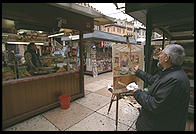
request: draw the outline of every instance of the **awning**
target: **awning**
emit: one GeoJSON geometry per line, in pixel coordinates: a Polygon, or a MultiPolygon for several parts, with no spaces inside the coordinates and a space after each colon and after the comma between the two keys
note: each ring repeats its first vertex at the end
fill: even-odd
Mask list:
{"type": "MultiPolygon", "coordinates": [[[[84,40],[85,39],[88,39],[93,38],[102,40],[111,41],[122,43],[126,43],[126,37],[124,37],[122,36],[109,33],[95,30],[93,33],[88,33],[83,35],[84,40]]],[[[79,39],[79,35],[78,37],[76,36],[72,37],[65,36],[61,37],[61,41],[68,41],[72,39],[73,40],[77,40],[79,39]]],[[[130,37],[129,36],[129,40],[131,44],[135,44],[137,43],[135,39],[130,37]]]]}
{"type": "Polygon", "coordinates": [[[194,3],[126,3],[125,6],[125,13],[129,14],[131,16],[142,23],[146,26],[146,18],[147,12],[149,12],[151,17],[151,20],[153,31],[158,33],[160,34],[164,33],[167,38],[171,40],[186,39],[192,39],[194,38],[193,34],[194,30],[194,3]]]}
{"type": "Polygon", "coordinates": [[[145,40],[145,38],[137,38],[136,41],[139,42],[144,42],[145,40]]]}
{"type": "Polygon", "coordinates": [[[114,22],[114,18],[108,17],[110,16],[105,16],[105,15],[98,12],[90,8],[85,7],[77,4],[71,3],[51,3],[51,5],[56,6],[60,8],[61,8],[72,11],[73,12],[84,15],[85,16],[86,16],[90,17],[94,19],[94,24],[97,25],[113,24],[114,22]]]}
{"type": "Polygon", "coordinates": [[[82,31],[84,33],[92,32],[94,29],[94,24],[98,25],[107,24],[113,23],[113,22],[112,18],[108,17],[89,8],[78,5],[74,3],[2,3],[2,18],[5,19],[13,20],[15,21],[15,25],[17,29],[39,30],[45,31],[49,31],[50,33],[54,33],[54,31],[58,31],[60,27],[61,28],[64,28],[78,30],[82,31]]]}

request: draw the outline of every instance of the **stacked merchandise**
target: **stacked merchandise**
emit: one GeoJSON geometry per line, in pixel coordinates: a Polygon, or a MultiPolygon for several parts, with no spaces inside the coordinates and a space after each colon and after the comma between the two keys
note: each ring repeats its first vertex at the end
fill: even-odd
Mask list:
{"type": "Polygon", "coordinates": [[[15,79],[16,77],[14,76],[16,76],[13,69],[10,67],[3,67],[2,70],[2,74],[3,72],[2,76],[4,81],[6,80],[15,79]]]}
{"type": "Polygon", "coordinates": [[[112,59],[112,49],[109,43],[110,42],[101,41],[100,46],[98,43],[98,47],[96,55],[97,59],[96,58],[98,66],[97,68],[99,73],[109,71],[111,71],[112,67],[111,69],[112,59]]]}
{"type": "Polygon", "coordinates": [[[22,78],[27,77],[32,75],[27,71],[25,66],[21,67],[19,67],[18,70],[19,78],[22,78]]]}

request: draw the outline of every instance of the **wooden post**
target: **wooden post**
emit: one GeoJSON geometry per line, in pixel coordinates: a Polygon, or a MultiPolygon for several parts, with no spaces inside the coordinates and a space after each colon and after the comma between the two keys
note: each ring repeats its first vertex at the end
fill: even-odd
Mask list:
{"type": "MultiPolygon", "coordinates": [[[[151,10],[147,10],[146,21],[146,44],[145,44],[146,46],[144,51],[145,57],[145,72],[149,73],[150,71],[150,65],[151,51],[150,52],[151,48],[151,43],[152,29],[151,13],[150,11],[151,10]]],[[[145,82],[144,85],[145,88],[147,86],[145,82]]]]}
{"type": "Polygon", "coordinates": [[[80,58],[80,68],[79,72],[80,76],[80,90],[84,96],[84,62],[83,64],[84,61],[84,57],[83,59],[84,55],[83,57],[84,53],[84,46],[82,40],[83,42],[83,33],[84,32],[80,31],[79,38],[79,44],[80,58]]]}

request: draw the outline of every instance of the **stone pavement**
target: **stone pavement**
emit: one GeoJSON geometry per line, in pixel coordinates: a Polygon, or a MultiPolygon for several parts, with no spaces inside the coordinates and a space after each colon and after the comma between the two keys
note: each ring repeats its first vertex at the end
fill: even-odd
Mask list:
{"type": "MultiPolygon", "coordinates": [[[[115,118],[116,102],[113,102],[109,115],[107,112],[112,94],[107,90],[107,85],[112,83],[113,79],[112,76],[112,72],[107,73],[98,75],[98,77],[94,78],[85,74],[84,79],[85,97],[76,100],[70,103],[70,109],[63,110],[59,107],[53,109],[36,116],[30,119],[24,121],[20,123],[16,124],[11,127],[5,129],[2,131],[115,131],[116,126],[115,125],[115,118]]],[[[119,102],[119,111],[118,116],[119,114],[118,125],[118,131],[135,131],[135,122],[138,115],[138,110],[134,107],[129,104],[122,98],[119,102]]]]}

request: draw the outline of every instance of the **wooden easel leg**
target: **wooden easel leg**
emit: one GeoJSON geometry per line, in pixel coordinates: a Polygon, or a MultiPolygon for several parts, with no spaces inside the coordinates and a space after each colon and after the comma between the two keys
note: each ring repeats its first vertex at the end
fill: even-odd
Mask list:
{"type": "Polygon", "coordinates": [[[114,100],[115,95],[112,94],[111,100],[110,103],[108,110],[108,114],[107,112],[108,115],[111,108],[112,104],[114,100]]]}
{"type": "Polygon", "coordinates": [[[116,96],[117,98],[116,102],[117,100],[116,105],[116,130],[117,132],[118,124],[118,105],[119,95],[116,96]]]}

